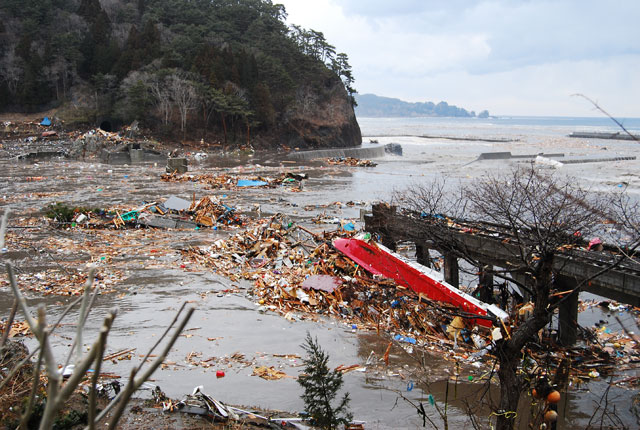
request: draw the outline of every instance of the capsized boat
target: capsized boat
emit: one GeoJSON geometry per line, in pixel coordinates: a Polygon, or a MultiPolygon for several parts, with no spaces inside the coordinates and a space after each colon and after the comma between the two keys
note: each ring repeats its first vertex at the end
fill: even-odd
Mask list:
{"type": "MultiPolygon", "coordinates": [[[[372,274],[381,275],[394,280],[400,285],[411,289],[417,293],[422,294],[432,300],[452,304],[468,314],[503,320],[508,319],[508,314],[497,306],[485,303],[463,292],[451,285],[439,279],[441,275],[437,272],[417,263],[410,261],[380,244],[353,238],[339,238],[334,240],[333,246],[372,274]]],[[[488,327],[492,327],[492,320],[484,318],[474,319],[474,323],[480,325],[488,327]]]]}

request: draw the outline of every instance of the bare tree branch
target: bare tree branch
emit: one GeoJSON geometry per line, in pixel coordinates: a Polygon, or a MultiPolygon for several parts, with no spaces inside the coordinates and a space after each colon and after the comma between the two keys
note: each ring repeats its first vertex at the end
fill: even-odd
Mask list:
{"type": "MultiPolygon", "coordinates": [[[[26,430],[28,427],[28,423],[32,413],[35,402],[36,394],[39,386],[40,380],[40,376],[44,354],[43,351],[45,351],[41,348],[34,370],[33,374],[32,387],[28,402],[26,407],[23,413],[19,427],[22,430],[26,430]]],[[[45,332],[45,341],[48,336],[45,332]]]]}
{"type": "Polygon", "coordinates": [[[594,107],[605,115],[609,118],[629,136],[631,137],[631,139],[637,142],[640,142],[640,140],[626,129],[623,124],[611,115],[605,110],[595,101],[585,95],[580,93],[577,93],[572,95],[573,96],[581,97],[585,99],[591,103],[594,107]]]}
{"type": "Polygon", "coordinates": [[[121,416],[129,400],[133,394],[153,373],[165,359],[172,346],[177,340],[179,336],[194,312],[194,308],[189,308],[186,314],[180,323],[160,354],[139,377],[135,377],[140,371],[140,367],[132,369],[129,380],[126,386],[105,408],[97,417],[95,421],[99,421],[103,418],[115,407],[116,407],[109,424],[109,428],[114,428],[121,416]]]}

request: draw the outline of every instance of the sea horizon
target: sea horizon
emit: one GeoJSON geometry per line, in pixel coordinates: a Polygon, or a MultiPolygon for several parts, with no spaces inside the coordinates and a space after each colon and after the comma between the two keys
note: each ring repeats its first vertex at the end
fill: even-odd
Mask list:
{"type": "MultiPolygon", "coordinates": [[[[606,117],[536,116],[496,116],[486,118],[468,117],[436,117],[432,116],[414,117],[356,117],[364,137],[368,137],[380,135],[417,135],[437,134],[450,135],[470,134],[514,135],[512,134],[525,135],[567,135],[573,132],[617,132],[624,133],[623,129],[610,118],[606,117]]],[[[615,118],[628,131],[632,133],[640,133],[640,118],[615,118]]]]}
{"type": "MultiPolygon", "coordinates": [[[[553,120],[581,120],[590,121],[594,120],[599,121],[601,120],[613,122],[611,118],[604,116],[574,116],[534,115],[520,115],[496,114],[485,118],[481,118],[477,116],[473,117],[440,116],[367,116],[360,116],[356,115],[357,118],[364,119],[378,119],[382,118],[389,119],[412,119],[416,118],[427,119],[450,119],[473,120],[507,119],[540,119],[544,120],[548,119],[553,120]]],[[[614,117],[616,120],[621,122],[627,120],[636,121],[640,121],[640,117],[614,117]]]]}

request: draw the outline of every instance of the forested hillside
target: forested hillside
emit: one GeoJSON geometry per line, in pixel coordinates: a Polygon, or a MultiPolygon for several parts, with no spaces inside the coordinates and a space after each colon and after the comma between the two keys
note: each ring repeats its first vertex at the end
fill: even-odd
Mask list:
{"type": "MultiPolygon", "coordinates": [[[[357,107],[356,112],[359,117],[426,117],[430,116],[441,117],[477,117],[476,113],[454,105],[450,105],[446,102],[442,101],[436,104],[432,102],[420,102],[412,103],[400,100],[395,98],[383,97],[372,94],[356,95],[357,107]]],[[[483,110],[477,116],[479,118],[485,118],[489,117],[489,111],[483,110]]]]}
{"type": "Polygon", "coordinates": [[[285,25],[286,11],[282,5],[273,4],[271,0],[1,0],[0,5],[0,110],[34,112],[57,107],[75,120],[116,126],[138,120],[148,127],[168,135],[194,137],[215,135],[226,142],[262,142],[263,146],[278,144],[301,146],[348,146],[360,143],[360,132],[353,114],[353,78],[347,57],[326,41],[322,33],[285,25]]]}

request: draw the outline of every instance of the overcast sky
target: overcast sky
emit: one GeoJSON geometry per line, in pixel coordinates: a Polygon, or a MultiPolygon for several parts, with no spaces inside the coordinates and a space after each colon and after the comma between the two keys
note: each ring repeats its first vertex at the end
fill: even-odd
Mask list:
{"type": "Polygon", "coordinates": [[[444,101],[477,112],[487,108],[493,115],[600,116],[585,99],[570,96],[575,93],[582,93],[594,99],[614,116],[640,118],[640,0],[553,0],[272,0],[285,5],[289,23],[323,32],[326,38],[338,51],[347,53],[354,72],[356,89],[362,94],[369,93],[411,101],[444,101]]]}

